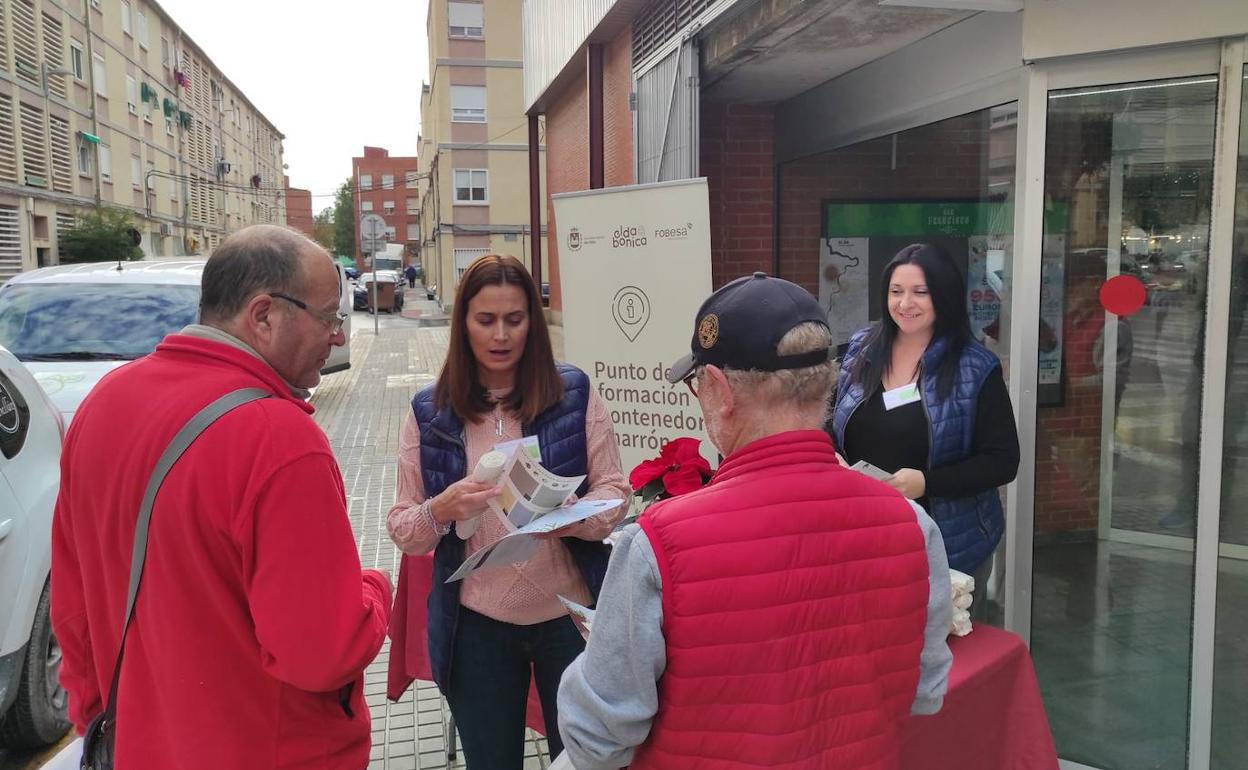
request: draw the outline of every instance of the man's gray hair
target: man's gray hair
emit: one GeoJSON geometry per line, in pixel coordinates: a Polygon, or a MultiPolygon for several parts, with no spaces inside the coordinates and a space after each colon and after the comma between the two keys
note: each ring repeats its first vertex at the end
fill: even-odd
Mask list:
{"type": "Polygon", "coordinates": [[[204,322],[229,320],[238,314],[252,297],[259,293],[280,292],[298,295],[303,289],[303,274],[299,258],[311,248],[321,249],[316,243],[297,231],[277,225],[255,225],[243,229],[229,236],[213,253],[206,263],[201,280],[200,319],[204,322]]]}
{"type": "MultiPolygon", "coordinates": [[[[767,408],[786,407],[804,411],[819,408],[826,410],[836,378],[837,365],[834,360],[814,366],[770,372],[751,370],[726,370],[725,374],[735,393],[750,403],[767,408]]],[[[792,355],[830,348],[832,339],[829,329],[823,324],[808,322],[793,328],[777,344],[778,355],[792,355]]]]}

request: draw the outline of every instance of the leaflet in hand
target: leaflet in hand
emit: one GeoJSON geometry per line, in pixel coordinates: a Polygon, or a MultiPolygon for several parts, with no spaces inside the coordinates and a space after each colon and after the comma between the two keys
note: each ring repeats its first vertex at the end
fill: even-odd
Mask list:
{"type": "Polygon", "coordinates": [[[502,490],[498,497],[490,501],[490,506],[503,515],[515,529],[523,527],[565,504],[584,480],[585,476],[566,477],[555,475],[541,465],[539,460],[526,451],[513,451],[499,480],[502,490]]]}
{"type": "Polygon", "coordinates": [[[883,470],[869,463],[864,460],[860,460],[849,468],[879,481],[886,481],[893,478],[893,474],[883,470]]]}
{"type": "Polygon", "coordinates": [[[621,499],[579,501],[573,505],[546,513],[468,556],[460,567],[445,581],[449,583],[460,580],[475,571],[524,562],[531,558],[536,551],[539,541],[535,536],[553,531],[617,507],[623,503],[621,499]]]}
{"type": "Polygon", "coordinates": [[[588,640],[592,627],[595,611],[578,603],[572,601],[559,594],[558,598],[568,612],[575,626],[585,640],[588,640]]]}

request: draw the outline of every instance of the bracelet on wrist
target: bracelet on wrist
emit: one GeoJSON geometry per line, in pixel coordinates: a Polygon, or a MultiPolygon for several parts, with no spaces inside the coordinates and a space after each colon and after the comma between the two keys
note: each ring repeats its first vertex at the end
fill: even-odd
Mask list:
{"type": "Polygon", "coordinates": [[[427,520],[430,526],[437,535],[442,536],[448,535],[452,527],[451,523],[440,524],[433,515],[432,508],[433,498],[431,497],[423,502],[420,507],[420,511],[427,520]]]}

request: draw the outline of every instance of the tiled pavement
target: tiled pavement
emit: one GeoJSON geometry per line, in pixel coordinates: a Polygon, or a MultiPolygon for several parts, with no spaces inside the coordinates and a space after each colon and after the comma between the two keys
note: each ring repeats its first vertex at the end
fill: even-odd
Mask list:
{"type": "MultiPolygon", "coordinates": [[[[371,315],[355,314],[350,370],[325,377],[313,398],[317,420],[328,435],[343,472],[351,519],[363,566],[389,570],[397,578],[400,554],[386,535],[385,516],[395,497],[397,439],[414,392],[434,379],[445,356],[449,336],[446,326],[426,327],[412,319],[382,317],[380,335],[374,336],[371,315]]],[[[448,767],[445,734],[449,711],[433,683],[420,681],[395,704],[385,699],[388,642],[366,673],[366,696],[373,716],[373,746],[369,770],[406,770],[448,767]]],[[[526,769],[546,767],[545,741],[531,731],[526,742],[526,769]]],[[[451,767],[465,766],[460,752],[451,767]]]]}

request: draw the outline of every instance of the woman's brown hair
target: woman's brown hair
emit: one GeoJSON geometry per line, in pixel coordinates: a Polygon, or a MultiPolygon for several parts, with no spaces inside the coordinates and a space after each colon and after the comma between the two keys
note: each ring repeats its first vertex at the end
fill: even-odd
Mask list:
{"type": "Polygon", "coordinates": [[[480,422],[484,414],[493,409],[493,403],[479,378],[478,365],[467,338],[468,305],[484,287],[512,285],[522,289],[526,296],[529,325],[524,349],[517,366],[514,388],[502,403],[518,414],[523,423],[530,424],[543,412],[563,398],[563,384],[555,365],[549,333],[545,320],[538,290],[530,274],[516,257],[492,254],[483,256],[474,261],[463,274],[454,304],[448,353],[434,392],[435,405],[440,409],[450,407],[462,421],[480,422]]]}

